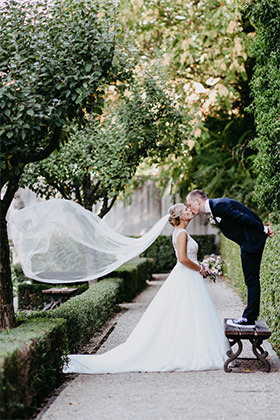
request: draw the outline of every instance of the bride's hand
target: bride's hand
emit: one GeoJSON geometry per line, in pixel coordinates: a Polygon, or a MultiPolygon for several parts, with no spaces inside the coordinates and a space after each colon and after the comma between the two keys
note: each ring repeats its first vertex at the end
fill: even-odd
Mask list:
{"type": "Polygon", "coordinates": [[[204,278],[208,277],[207,276],[207,271],[203,268],[200,273],[203,277],[204,278]]]}

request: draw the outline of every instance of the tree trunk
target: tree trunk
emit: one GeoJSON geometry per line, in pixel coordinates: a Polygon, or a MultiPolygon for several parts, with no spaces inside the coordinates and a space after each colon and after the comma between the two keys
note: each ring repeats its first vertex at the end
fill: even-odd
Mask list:
{"type": "Polygon", "coordinates": [[[17,191],[20,175],[18,175],[11,178],[7,186],[7,189],[2,200],[0,198],[0,330],[8,328],[13,328],[15,325],[15,317],[13,301],[13,294],[11,273],[10,260],[10,251],[8,239],[6,215],[15,193],[17,191]]]}
{"type": "Polygon", "coordinates": [[[1,211],[4,209],[0,209],[0,327],[0,331],[7,328],[13,328],[15,325],[15,317],[13,301],[13,295],[11,273],[9,253],[10,252],[9,247],[7,231],[7,223],[5,219],[5,212],[1,211]]]}

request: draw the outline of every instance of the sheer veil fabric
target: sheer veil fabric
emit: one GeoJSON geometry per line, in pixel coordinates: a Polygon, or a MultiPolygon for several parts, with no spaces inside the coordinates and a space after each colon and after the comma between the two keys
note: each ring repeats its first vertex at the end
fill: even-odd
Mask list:
{"type": "MultiPolygon", "coordinates": [[[[92,374],[131,372],[184,371],[222,369],[226,358],[226,352],[229,348],[229,344],[224,334],[222,325],[210,296],[204,280],[200,274],[178,262],[144,313],[137,325],[124,343],[103,354],[91,355],[69,355],[69,361],[64,367],[64,373],[74,372],[92,374]]],[[[193,261],[197,262],[196,257],[198,245],[188,234],[187,254],[193,261]]],[[[176,239],[180,231],[176,231],[173,235],[173,242],[176,250],[176,239]]]]}
{"type": "Polygon", "coordinates": [[[7,217],[9,233],[18,254],[24,272],[27,277],[43,282],[54,283],[83,282],[99,278],[113,271],[127,261],[138,255],[150,246],[160,233],[168,220],[167,215],[160,219],[146,234],[139,238],[132,238],[119,234],[96,215],[73,201],[61,199],[51,199],[14,212],[7,217]]]}

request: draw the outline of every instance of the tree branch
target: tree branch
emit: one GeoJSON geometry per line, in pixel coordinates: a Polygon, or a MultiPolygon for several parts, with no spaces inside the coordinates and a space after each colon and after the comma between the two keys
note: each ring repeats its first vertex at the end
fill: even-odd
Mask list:
{"type": "Polygon", "coordinates": [[[1,213],[1,217],[5,217],[16,192],[19,186],[19,183],[20,175],[11,178],[8,184],[7,189],[2,200],[0,200],[1,204],[0,209],[1,213]]]}
{"type": "Polygon", "coordinates": [[[80,192],[79,185],[76,185],[74,189],[75,189],[75,192],[76,198],[79,204],[82,205],[82,198],[80,192]]]}
{"type": "Polygon", "coordinates": [[[40,161],[46,158],[57,148],[58,148],[59,144],[60,135],[62,130],[62,127],[55,127],[52,137],[52,138],[46,148],[42,150],[36,152],[32,152],[28,154],[25,160],[25,164],[27,164],[33,162],[40,161]]]}
{"type": "Polygon", "coordinates": [[[112,199],[109,205],[108,204],[108,197],[106,196],[103,201],[103,204],[98,216],[101,218],[102,218],[110,211],[114,204],[117,198],[117,195],[115,195],[112,199]]]}

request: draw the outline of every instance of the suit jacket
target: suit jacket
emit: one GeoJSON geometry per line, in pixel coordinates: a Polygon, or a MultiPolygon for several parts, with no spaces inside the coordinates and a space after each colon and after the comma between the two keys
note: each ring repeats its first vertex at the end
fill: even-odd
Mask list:
{"type": "Polygon", "coordinates": [[[223,234],[228,238],[240,245],[240,247],[249,253],[254,253],[264,246],[267,236],[264,232],[264,226],[260,218],[251,210],[239,202],[235,200],[227,198],[219,198],[215,199],[210,199],[209,204],[214,218],[218,217],[222,218],[218,225],[223,234]]]}

